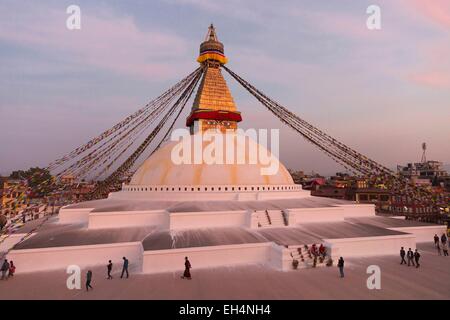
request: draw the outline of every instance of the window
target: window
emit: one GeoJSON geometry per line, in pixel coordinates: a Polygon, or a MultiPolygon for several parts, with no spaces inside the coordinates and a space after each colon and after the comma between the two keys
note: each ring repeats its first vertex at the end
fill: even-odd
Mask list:
{"type": "Polygon", "coordinates": [[[359,196],[359,200],[363,201],[367,201],[368,200],[368,196],[365,194],[360,194],[359,196]]]}

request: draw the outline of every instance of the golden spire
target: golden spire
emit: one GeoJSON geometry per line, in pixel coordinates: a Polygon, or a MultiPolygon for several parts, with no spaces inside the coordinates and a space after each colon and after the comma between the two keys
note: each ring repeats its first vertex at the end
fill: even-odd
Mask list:
{"type": "Polygon", "coordinates": [[[242,120],[240,112],[238,112],[232,96],[224,78],[221,73],[221,65],[227,62],[224,52],[224,46],[218,39],[214,26],[210,24],[205,40],[200,46],[200,55],[197,60],[205,66],[205,71],[197,92],[192,108],[191,113],[187,119],[186,123],[191,129],[192,133],[199,131],[201,132],[210,129],[216,129],[223,131],[230,129],[237,129],[237,122],[242,120]]]}

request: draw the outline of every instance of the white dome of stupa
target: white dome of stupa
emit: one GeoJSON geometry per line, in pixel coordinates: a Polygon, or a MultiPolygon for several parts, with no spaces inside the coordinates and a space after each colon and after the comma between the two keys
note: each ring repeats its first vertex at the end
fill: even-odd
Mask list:
{"type": "MultiPolygon", "coordinates": [[[[181,185],[185,186],[228,185],[294,185],[294,181],[288,171],[278,159],[263,146],[246,136],[242,139],[238,139],[238,134],[232,134],[231,146],[226,144],[225,134],[223,134],[223,157],[220,156],[220,152],[217,153],[217,159],[223,159],[222,163],[208,163],[204,160],[198,164],[194,164],[194,151],[195,137],[201,136],[197,134],[188,137],[192,152],[187,163],[176,163],[175,157],[184,153],[180,151],[182,143],[177,141],[172,141],[163,146],[146,160],[135,173],[128,186],[159,185],[170,186],[181,185]],[[234,151],[234,160],[232,164],[226,164],[226,152],[234,151]],[[277,169],[271,174],[265,174],[271,165],[277,169]],[[237,155],[242,155],[241,159],[245,159],[244,163],[237,163],[237,155]],[[270,164],[267,158],[257,156],[255,160],[255,154],[262,154],[270,158],[270,164]]],[[[208,147],[213,147],[211,141],[201,141],[203,153],[216,155],[214,152],[208,153],[208,147]]]]}

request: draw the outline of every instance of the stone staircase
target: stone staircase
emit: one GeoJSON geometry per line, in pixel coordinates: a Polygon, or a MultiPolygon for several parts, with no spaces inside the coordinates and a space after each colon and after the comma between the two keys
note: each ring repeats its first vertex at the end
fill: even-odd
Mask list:
{"type": "Polygon", "coordinates": [[[263,211],[258,211],[256,212],[258,220],[258,227],[283,227],[287,226],[287,221],[283,211],[281,210],[267,210],[263,211]]]}
{"type": "MultiPolygon", "coordinates": [[[[293,261],[298,261],[297,269],[312,268],[325,266],[329,264],[330,257],[325,252],[325,256],[318,255],[314,255],[310,250],[311,246],[306,245],[302,246],[296,246],[288,248],[293,261]]],[[[321,245],[319,244],[316,246],[318,247],[321,245]]],[[[295,269],[293,265],[293,269],[295,269]]]]}
{"type": "Polygon", "coordinates": [[[267,214],[270,218],[271,224],[271,226],[276,227],[282,227],[286,226],[285,221],[284,214],[283,216],[283,211],[279,210],[266,210],[267,214]]]}
{"type": "Polygon", "coordinates": [[[266,211],[257,211],[256,214],[257,214],[258,226],[260,228],[272,227],[271,226],[271,221],[266,211]]]}

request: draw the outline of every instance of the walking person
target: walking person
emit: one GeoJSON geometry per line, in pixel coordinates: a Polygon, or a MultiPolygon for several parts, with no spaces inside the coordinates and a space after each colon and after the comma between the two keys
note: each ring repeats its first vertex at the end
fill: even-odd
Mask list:
{"type": "Polygon", "coordinates": [[[107,277],[108,275],[107,279],[109,279],[107,280],[112,279],[111,273],[112,269],[112,267],[113,265],[111,260],[109,260],[109,262],[107,266],[107,277]]]}
{"type": "Polygon", "coordinates": [[[126,278],[130,277],[129,276],[128,269],[129,264],[129,260],[125,257],[123,257],[123,266],[121,276],[122,279],[124,275],[125,272],[126,274],[126,278]]]}
{"type": "Polygon", "coordinates": [[[439,238],[436,233],[434,236],[434,243],[436,247],[439,245],[439,238]]]}
{"type": "Polygon", "coordinates": [[[406,250],[405,252],[404,247],[401,247],[400,254],[401,259],[401,263],[400,263],[401,265],[404,264],[406,265],[405,254],[406,256],[406,250]]]}
{"type": "Polygon", "coordinates": [[[442,244],[447,243],[447,238],[444,232],[441,237],[441,242],[442,244]]]}
{"type": "Polygon", "coordinates": [[[338,265],[337,265],[339,269],[341,279],[342,278],[344,278],[344,260],[341,256],[338,261],[338,265]]]}
{"type": "Polygon", "coordinates": [[[192,279],[191,276],[190,271],[191,267],[191,263],[190,262],[188,259],[188,257],[185,257],[185,269],[184,273],[182,277],[183,279],[185,278],[190,280],[192,279]]]}
{"type": "Polygon", "coordinates": [[[414,256],[415,261],[416,265],[416,268],[419,268],[420,267],[419,260],[421,255],[420,254],[418,251],[418,249],[415,249],[414,256]]]}
{"type": "Polygon", "coordinates": [[[446,242],[442,244],[442,248],[444,256],[448,256],[448,241],[446,241],[446,242]]]}
{"type": "Polygon", "coordinates": [[[414,254],[410,247],[407,253],[408,265],[409,267],[412,263],[412,266],[415,266],[414,259],[413,261],[414,255],[414,254]]]}
{"type": "Polygon", "coordinates": [[[86,277],[86,291],[89,291],[89,288],[93,289],[92,285],[91,287],[92,275],[92,271],[90,270],[88,270],[86,277]]]}
{"type": "Polygon", "coordinates": [[[10,261],[9,272],[8,277],[13,277],[15,272],[16,268],[12,260],[10,261]]]}
{"type": "Polygon", "coordinates": [[[1,270],[2,275],[1,280],[2,280],[6,279],[7,273],[9,270],[10,265],[7,259],[5,259],[0,270],[1,270]]]}

